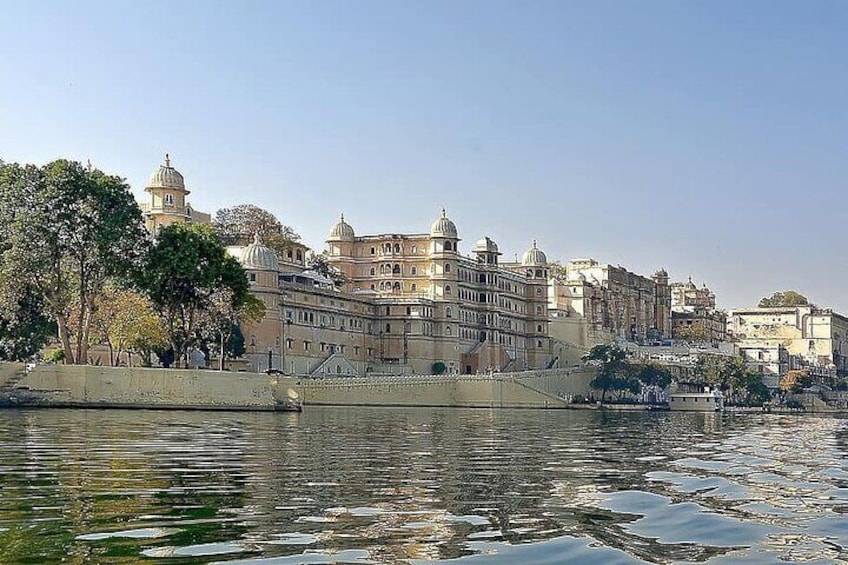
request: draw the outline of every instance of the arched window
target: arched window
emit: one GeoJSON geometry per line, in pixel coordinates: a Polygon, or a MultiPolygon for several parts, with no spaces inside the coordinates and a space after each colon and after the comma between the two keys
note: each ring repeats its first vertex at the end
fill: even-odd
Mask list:
{"type": "Polygon", "coordinates": [[[447,251],[451,251],[453,246],[452,247],[452,243],[450,241],[446,241],[444,244],[444,250],[447,251]]]}
{"type": "Polygon", "coordinates": [[[411,286],[411,291],[414,292],[417,290],[416,284],[414,283],[412,283],[411,286]]]}
{"type": "Polygon", "coordinates": [[[412,245],[411,249],[411,253],[415,254],[416,252],[417,254],[417,247],[416,245],[412,245]]]}
{"type": "Polygon", "coordinates": [[[396,253],[400,253],[401,251],[401,249],[400,245],[396,243],[394,246],[394,252],[396,253]]]}
{"type": "Polygon", "coordinates": [[[387,323],[386,326],[386,333],[391,333],[391,324],[387,323]]]}
{"type": "Polygon", "coordinates": [[[392,269],[392,273],[395,274],[401,274],[401,268],[399,264],[395,264],[392,269]]]}
{"type": "Polygon", "coordinates": [[[373,267],[371,267],[370,270],[370,275],[373,276],[376,274],[376,269],[373,267]]]}
{"type": "Polygon", "coordinates": [[[446,285],[445,290],[445,295],[450,295],[452,294],[452,290],[450,285],[446,285]]]}
{"type": "Polygon", "coordinates": [[[538,314],[542,314],[542,306],[537,306],[536,309],[536,313],[538,314]]]}
{"type": "Polygon", "coordinates": [[[446,273],[450,273],[451,271],[451,266],[448,262],[448,264],[445,264],[444,268],[444,272],[446,273]]]}
{"type": "Polygon", "coordinates": [[[172,194],[165,194],[164,197],[164,204],[167,206],[173,206],[174,202],[174,199],[172,194]]]}
{"type": "Polygon", "coordinates": [[[399,282],[395,282],[393,287],[393,291],[396,292],[400,292],[401,290],[401,285],[399,282]]]}
{"type": "Polygon", "coordinates": [[[299,262],[303,260],[303,255],[301,250],[297,250],[296,253],[296,260],[299,262]]]}
{"type": "Polygon", "coordinates": [[[452,336],[452,328],[449,326],[447,326],[446,329],[446,335],[450,336],[451,334],[452,336]]]}
{"type": "Polygon", "coordinates": [[[411,275],[417,275],[417,268],[414,266],[412,266],[411,269],[411,275]]]}
{"type": "Polygon", "coordinates": [[[537,327],[537,332],[541,333],[543,330],[543,326],[540,324],[538,324],[537,327]]]}
{"type": "Polygon", "coordinates": [[[452,308],[450,307],[446,307],[446,317],[448,318],[452,318],[452,308]]]}

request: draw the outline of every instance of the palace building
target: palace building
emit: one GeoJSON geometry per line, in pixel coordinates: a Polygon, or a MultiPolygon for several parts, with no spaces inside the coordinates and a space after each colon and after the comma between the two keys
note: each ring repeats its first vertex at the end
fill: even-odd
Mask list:
{"type": "MultiPolygon", "coordinates": [[[[482,237],[463,255],[458,228],[443,209],[426,232],[358,235],[343,215],[331,226],[327,239],[327,264],[344,277],[340,285],[307,267],[308,248],[294,242],[282,258],[257,237],[250,243],[226,248],[246,270],[252,294],[264,302],[266,313],[260,322],[243,325],[246,353],[242,363],[247,371],[275,370],[300,376],[389,374],[476,373],[551,368],[564,360],[575,344],[583,346],[605,337],[640,339],[652,334],[668,335],[670,323],[670,296],[667,273],[658,273],[651,279],[590,260],[571,261],[558,279],[545,254],[534,240],[520,260],[505,263],[496,241],[482,237]],[[572,321],[578,323],[581,339],[573,339],[572,321]]],[[[175,223],[210,223],[210,215],[196,211],[188,202],[185,181],[166,155],[164,163],[153,173],[145,189],[151,200],[141,205],[147,227],[154,235],[161,227],[175,223]]]]}
{"type": "Polygon", "coordinates": [[[443,210],[428,233],[358,235],[342,216],[330,229],[328,263],[344,275],[346,282],[338,289],[331,281],[299,264],[282,264],[274,252],[257,240],[240,250],[231,248],[247,271],[253,293],[266,303],[266,318],[243,329],[252,370],[267,370],[268,364],[289,374],[318,376],[326,374],[361,375],[372,373],[409,373],[426,374],[434,372],[472,373],[549,367],[554,361],[547,325],[547,257],[534,243],[519,263],[501,263],[497,244],[486,236],[473,245],[471,256],[462,256],[456,227],[443,210]]]}
{"type": "Polygon", "coordinates": [[[176,223],[211,223],[211,216],[207,213],[199,212],[193,208],[186,198],[190,191],[186,189],[184,178],[171,164],[170,157],[166,153],[164,163],[152,174],[144,190],[150,195],[150,201],[140,203],[147,230],[154,234],[162,227],[176,223]]]}

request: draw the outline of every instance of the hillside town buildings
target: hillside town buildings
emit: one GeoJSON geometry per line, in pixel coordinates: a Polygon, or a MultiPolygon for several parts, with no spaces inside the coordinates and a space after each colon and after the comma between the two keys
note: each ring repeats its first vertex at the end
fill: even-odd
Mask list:
{"type": "Polygon", "coordinates": [[[690,277],[687,282],[675,282],[670,284],[672,319],[672,337],[677,340],[706,343],[715,345],[727,340],[727,317],[724,312],[716,308],[715,294],[704,284],[700,287],[696,286],[690,277]]]}
{"type": "Polygon", "coordinates": [[[580,347],[587,347],[617,339],[631,341],[657,341],[669,338],[671,333],[671,298],[667,272],[661,269],[650,278],[633,273],[622,267],[599,263],[593,259],[577,259],[570,261],[548,280],[548,294],[552,337],[580,347]]]}
{"type": "Polygon", "coordinates": [[[739,349],[751,365],[764,374],[782,374],[791,369],[807,369],[811,375],[823,378],[832,378],[848,375],[848,318],[832,311],[811,305],[770,308],[751,308],[735,309],[730,312],[730,329],[739,349]]]}

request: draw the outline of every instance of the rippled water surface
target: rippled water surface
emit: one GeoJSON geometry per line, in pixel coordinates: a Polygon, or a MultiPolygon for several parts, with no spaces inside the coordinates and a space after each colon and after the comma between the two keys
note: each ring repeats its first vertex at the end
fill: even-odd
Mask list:
{"type": "Polygon", "coordinates": [[[668,413],[623,414],[593,411],[512,411],[309,407],[304,414],[69,410],[0,411],[0,563],[213,563],[273,564],[380,563],[537,564],[574,563],[848,563],[848,419],[793,416],[668,413]]]}

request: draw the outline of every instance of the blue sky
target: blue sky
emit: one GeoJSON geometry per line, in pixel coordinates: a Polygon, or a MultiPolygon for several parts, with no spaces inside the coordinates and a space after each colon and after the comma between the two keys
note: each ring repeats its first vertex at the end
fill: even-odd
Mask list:
{"type": "Polygon", "coordinates": [[[247,202],[268,209],[301,234],[308,245],[320,248],[330,226],[341,211],[358,233],[425,232],[443,206],[458,225],[465,252],[484,234],[496,240],[507,257],[522,253],[535,237],[550,258],[593,257],[646,274],[664,266],[675,279],[709,283],[722,307],[746,306],[777,290],[798,289],[816,302],[848,313],[848,263],[844,259],[848,164],[848,2],[673,1],[512,2],[462,1],[362,2],[5,2],[0,27],[0,160],[42,163],[60,157],[91,161],[101,169],[126,177],[138,196],[166,151],[188,182],[194,207],[208,211],[247,202]]]}

